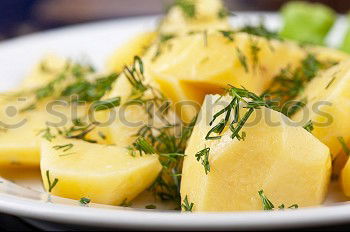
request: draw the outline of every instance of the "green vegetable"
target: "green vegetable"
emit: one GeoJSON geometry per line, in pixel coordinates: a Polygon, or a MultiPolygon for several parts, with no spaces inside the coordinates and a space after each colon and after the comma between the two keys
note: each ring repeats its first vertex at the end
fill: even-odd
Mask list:
{"type": "Polygon", "coordinates": [[[349,11],[347,19],[348,27],[347,31],[344,38],[343,42],[340,48],[342,50],[346,52],[350,53],[350,13],[349,11]]]}
{"type": "Polygon", "coordinates": [[[284,23],[283,29],[280,33],[283,38],[295,40],[304,43],[309,43],[323,45],[325,38],[332,27],[336,19],[336,15],[334,11],[330,8],[326,6],[319,3],[315,4],[298,1],[288,3],[283,7],[281,11],[284,23]]]}

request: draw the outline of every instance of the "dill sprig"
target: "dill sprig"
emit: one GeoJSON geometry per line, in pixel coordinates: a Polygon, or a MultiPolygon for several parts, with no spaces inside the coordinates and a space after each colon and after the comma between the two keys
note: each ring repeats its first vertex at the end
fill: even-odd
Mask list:
{"type": "Polygon", "coordinates": [[[73,83],[69,85],[64,88],[60,95],[63,97],[76,96],[77,96],[76,100],[90,102],[96,101],[101,99],[106,93],[112,89],[112,85],[114,82],[118,77],[117,73],[113,73],[105,77],[101,77],[96,79],[97,80],[91,81],[87,80],[85,76],[81,77],[81,79],[78,79],[73,83]]]}
{"type": "Polygon", "coordinates": [[[342,149],[347,156],[349,156],[350,154],[350,149],[345,141],[345,139],[341,136],[336,138],[338,139],[338,140],[342,147],[342,149]]]}
{"type": "MultiPolygon", "coordinates": [[[[274,210],[275,208],[274,204],[266,197],[263,190],[259,190],[261,191],[258,191],[258,193],[262,202],[263,208],[263,210],[274,210]]],[[[290,209],[297,209],[298,207],[297,203],[292,205],[287,208],[290,209]]],[[[284,204],[280,204],[282,205],[278,206],[278,209],[282,210],[285,209],[285,205],[284,204]]]]}
{"type": "Polygon", "coordinates": [[[138,137],[134,143],[133,142],[133,147],[138,151],[141,157],[143,154],[156,154],[156,151],[152,145],[148,143],[148,141],[143,137],[138,137]]]}
{"type": "Polygon", "coordinates": [[[236,32],[232,30],[219,30],[220,33],[231,42],[235,41],[234,40],[234,36],[236,32]]]}
{"type": "Polygon", "coordinates": [[[180,206],[181,204],[180,189],[182,162],[187,141],[191,134],[195,121],[188,124],[171,124],[167,121],[170,105],[169,101],[156,89],[145,82],[144,71],[144,66],[141,58],[136,56],[132,65],[125,68],[124,72],[128,80],[132,87],[132,91],[125,105],[133,104],[137,104],[141,106],[147,114],[150,120],[153,121],[153,112],[160,112],[157,116],[166,125],[158,127],[151,124],[142,126],[135,135],[136,137],[135,141],[129,148],[133,156],[137,152],[141,154],[158,154],[160,162],[163,168],[160,174],[152,185],[149,190],[153,192],[156,197],[162,200],[170,200],[175,202],[180,206]],[[175,134],[176,129],[180,129],[182,133],[179,135],[175,134]]]}
{"type": "Polygon", "coordinates": [[[51,128],[49,127],[46,128],[41,130],[40,130],[38,134],[36,135],[42,135],[40,136],[50,142],[52,142],[53,139],[57,137],[51,132],[51,128]]]}
{"type": "Polygon", "coordinates": [[[85,141],[91,143],[97,143],[97,141],[95,140],[88,139],[87,136],[90,132],[94,130],[98,124],[97,122],[90,123],[88,124],[81,122],[81,120],[77,119],[79,120],[73,120],[73,125],[67,129],[68,128],[58,129],[58,133],[68,139],[76,139],[85,141]]]}
{"type": "Polygon", "coordinates": [[[174,5],[180,8],[185,16],[190,19],[191,18],[195,18],[196,16],[196,6],[194,2],[195,1],[187,0],[175,0],[175,1],[174,5]]]}
{"type": "Polygon", "coordinates": [[[234,16],[234,13],[228,10],[228,9],[224,7],[222,8],[218,11],[217,15],[219,19],[224,19],[228,17],[229,16],[234,16]]]}
{"type": "Polygon", "coordinates": [[[306,104],[307,99],[302,99],[298,101],[291,101],[303,92],[306,85],[308,83],[314,78],[315,78],[319,71],[329,67],[329,64],[323,63],[318,60],[313,54],[308,54],[301,62],[300,66],[292,70],[290,66],[283,68],[279,74],[275,77],[267,91],[264,94],[275,101],[280,103],[280,111],[287,116],[290,117],[300,109],[306,104]]]}
{"type": "Polygon", "coordinates": [[[237,47],[236,48],[236,54],[238,58],[240,63],[244,69],[247,74],[249,72],[249,68],[247,62],[247,58],[245,54],[237,47]]]}
{"type": "Polygon", "coordinates": [[[313,123],[310,119],[303,127],[304,129],[311,133],[314,128],[313,125],[313,123]]]}
{"type": "Polygon", "coordinates": [[[79,200],[79,203],[84,206],[88,205],[91,201],[89,198],[83,197],[79,200]]]}
{"type": "Polygon", "coordinates": [[[124,207],[128,207],[132,206],[132,202],[128,201],[127,197],[126,199],[122,200],[124,201],[118,206],[124,207]]]}
{"type": "Polygon", "coordinates": [[[189,202],[187,194],[184,199],[182,204],[181,205],[181,209],[182,207],[183,211],[188,212],[192,212],[194,205],[195,204],[191,202],[191,203],[189,202]]]}
{"type": "Polygon", "coordinates": [[[117,107],[120,105],[121,99],[120,97],[116,97],[105,100],[99,100],[94,102],[93,105],[93,109],[96,111],[100,111],[109,109],[117,107]]]}
{"type": "Polygon", "coordinates": [[[216,125],[211,128],[204,139],[209,140],[215,140],[221,138],[221,134],[224,129],[228,124],[231,119],[231,121],[229,127],[232,133],[231,137],[232,139],[236,138],[239,140],[244,139],[245,133],[241,135],[239,133],[246,122],[254,111],[254,110],[258,109],[263,106],[266,107],[271,108],[271,105],[261,97],[243,88],[238,88],[231,86],[227,91],[232,98],[230,103],[224,108],[215,114],[214,115],[212,120],[209,124],[211,127],[219,116],[224,115],[225,117],[216,125]],[[241,106],[241,102],[245,105],[242,107],[248,109],[241,119],[239,119],[241,106]],[[212,136],[211,133],[216,133],[216,136],[212,136]],[[233,119],[230,118],[233,113],[233,119]]]}
{"type": "Polygon", "coordinates": [[[53,146],[53,149],[57,150],[61,150],[62,148],[63,152],[65,152],[73,148],[74,145],[71,143],[63,145],[57,145],[53,146]]]}
{"type": "Polygon", "coordinates": [[[47,180],[49,189],[48,190],[49,193],[51,193],[53,189],[57,184],[58,183],[58,179],[56,177],[53,182],[51,182],[50,175],[49,169],[48,171],[47,169],[46,174],[47,180]]]}
{"type": "Polygon", "coordinates": [[[269,40],[273,39],[277,40],[281,40],[281,38],[277,32],[267,29],[267,28],[262,20],[258,26],[246,25],[238,30],[240,32],[244,32],[253,35],[261,37],[263,37],[269,40]]]}
{"type": "Polygon", "coordinates": [[[210,149],[209,147],[205,147],[205,148],[195,154],[195,156],[198,162],[199,161],[200,161],[204,168],[206,176],[210,171],[209,156],[210,149]]]}

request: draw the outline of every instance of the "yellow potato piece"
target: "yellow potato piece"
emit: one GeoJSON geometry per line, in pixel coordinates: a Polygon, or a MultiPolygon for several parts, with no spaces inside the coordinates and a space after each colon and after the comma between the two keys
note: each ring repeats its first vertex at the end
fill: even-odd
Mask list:
{"type": "MultiPolygon", "coordinates": [[[[231,130],[224,131],[220,140],[205,140],[205,136],[211,128],[209,124],[213,114],[219,111],[229,103],[231,98],[225,97],[217,102],[219,96],[208,95],[205,100],[197,124],[189,141],[183,165],[181,192],[182,201],[187,196],[189,202],[194,202],[194,211],[223,211],[262,210],[263,206],[258,194],[258,190],[263,190],[270,200],[277,206],[283,204],[287,206],[297,203],[300,207],[317,205],[322,203],[326,195],[331,171],[331,160],[328,148],[303,128],[292,126],[292,121],[280,113],[266,108],[254,111],[242,129],[246,134],[245,140],[231,139],[231,130]],[[209,156],[210,172],[206,175],[203,165],[196,159],[195,154],[206,147],[210,148],[209,156]]],[[[218,117],[217,122],[222,119],[218,117]]]]}
{"type": "Polygon", "coordinates": [[[198,31],[207,31],[226,30],[230,28],[230,26],[227,17],[220,17],[220,12],[224,11],[224,7],[221,0],[184,0],[195,5],[195,13],[193,17],[186,14],[181,7],[177,6],[172,7],[166,16],[162,21],[160,25],[160,33],[162,34],[183,35],[189,32],[198,31]]]}
{"type": "Polygon", "coordinates": [[[48,54],[42,58],[40,62],[38,62],[29,74],[22,82],[20,86],[21,89],[23,89],[27,90],[39,87],[44,86],[49,82],[56,78],[59,73],[63,70],[67,63],[67,59],[64,58],[57,55],[52,54],[48,54]]]}
{"type": "MultiPolygon", "coordinates": [[[[77,106],[69,105],[66,101],[65,105],[55,105],[50,111],[46,108],[50,103],[52,101],[46,101],[39,104],[35,110],[24,112],[19,112],[22,107],[11,102],[1,108],[0,119],[2,124],[0,124],[0,166],[14,165],[16,166],[20,165],[24,167],[39,166],[40,156],[40,144],[41,136],[40,132],[47,127],[47,123],[50,123],[52,134],[57,134],[56,128],[69,128],[73,125],[71,119],[80,118],[85,122],[90,122],[86,117],[86,113],[88,106],[77,106]],[[11,112],[12,111],[17,114],[12,115],[11,112]]],[[[111,144],[109,132],[106,127],[97,127],[87,135],[87,139],[95,140],[99,143],[111,144]]],[[[21,106],[24,104],[21,101],[21,106]]]]}
{"type": "Polygon", "coordinates": [[[119,73],[123,71],[124,67],[132,64],[135,55],[136,56],[140,56],[144,54],[144,53],[151,44],[155,41],[157,34],[156,32],[144,32],[139,34],[133,38],[129,40],[116,50],[112,56],[108,59],[107,64],[107,70],[111,72],[114,72],[119,73]]]}
{"type": "MultiPolygon", "coordinates": [[[[205,35],[203,33],[175,38],[169,41],[168,49],[164,49],[160,55],[154,62],[150,62],[150,74],[158,83],[161,89],[175,104],[184,101],[192,101],[200,105],[202,102],[205,94],[223,92],[223,88],[227,88],[228,83],[235,86],[243,86],[249,90],[257,94],[261,94],[270,84],[272,79],[284,68],[288,65],[292,67],[299,65],[301,59],[305,58],[306,52],[294,43],[276,41],[241,33],[232,35],[233,41],[231,41],[218,32],[205,35]],[[254,48],[258,48],[259,52],[253,52],[254,48]]],[[[194,115],[186,111],[181,115],[183,120],[190,121],[194,115]]],[[[149,54],[154,54],[154,50],[151,49],[146,57],[152,56],[149,54]]],[[[178,114],[180,109],[176,108],[178,114]]]]}
{"type": "Polygon", "coordinates": [[[130,151],[125,148],[88,143],[80,140],[64,139],[58,138],[51,143],[47,141],[43,141],[41,147],[41,171],[45,189],[49,190],[47,171],[49,171],[50,182],[53,183],[55,178],[58,180],[57,185],[53,188],[51,193],[54,195],[78,200],[83,197],[87,197],[94,203],[118,205],[125,201],[130,201],[140,193],[148,188],[156,178],[161,170],[161,166],[156,155],[146,155],[134,157],[130,155],[130,151]],[[71,149],[65,151],[54,146],[66,145],[71,143],[71,149]]]}
{"type": "Polygon", "coordinates": [[[341,174],[341,179],[340,177],[341,184],[343,191],[344,194],[348,197],[350,197],[350,160],[347,160],[344,168],[342,169],[341,174]]]}
{"type": "Polygon", "coordinates": [[[312,80],[305,89],[304,92],[298,99],[307,99],[307,105],[299,111],[291,118],[303,125],[310,119],[313,123],[314,127],[312,134],[319,139],[330,148],[331,153],[334,159],[341,150],[341,145],[337,137],[343,137],[345,141],[349,141],[350,137],[350,125],[348,122],[348,117],[350,114],[350,96],[349,92],[350,86],[350,61],[345,61],[331,68],[312,80]]]}

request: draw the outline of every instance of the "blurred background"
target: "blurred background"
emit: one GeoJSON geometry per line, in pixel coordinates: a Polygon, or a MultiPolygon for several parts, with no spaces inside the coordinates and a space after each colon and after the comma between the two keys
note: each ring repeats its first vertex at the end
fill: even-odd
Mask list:
{"type": "MultiPolygon", "coordinates": [[[[169,0],[0,0],[0,40],[15,37],[21,35],[43,30],[74,24],[99,20],[143,15],[158,14],[162,12],[173,1],[169,0]]],[[[261,10],[270,11],[277,10],[288,0],[226,0],[226,5],[233,11],[248,11],[261,10]]],[[[350,8],[350,0],[319,0],[309,2],[320,2],[331,7],[339,13],[346,13],[350,8]]]]}

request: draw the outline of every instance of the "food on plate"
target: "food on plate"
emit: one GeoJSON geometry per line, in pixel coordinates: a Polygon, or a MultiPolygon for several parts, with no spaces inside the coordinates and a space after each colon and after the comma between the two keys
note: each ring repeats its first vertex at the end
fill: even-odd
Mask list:
{"type": "Polygon", "coordinates": [[[126,65],[131,65],[135,56],[139,56],[143,55],[150,45],[153,43],[157,36],[157,32],[145,32],[137,35],[129,40],[116,50],[113,54],[109,59],[107,63],[107,70],[111,71],[112,72],[121,73],[126,65]]]}
{"type": "Polygon", "coordinates": [[[193,32],[200,31],[208,31],[225,30],[230,28],[230,25],[228,21],[228,17],[231,13],[228,9],[224,7],[222,1],[214,0],[175,0],[173,6],[169,10],[165,18],[161,22],[159,26],[159,31],[161,35],[166,36],[182,35],[193,32]]]}
{"type": "Polygon", "coordinates": [[[330,8],[324,5],[315,3],[310,3],[299,1],[293,1],[287,3],[282,9],[282,14],[284,25],[280,33],[283,38],[295,40],[305,43],[310,43],[322,45],[325,41],[326,36],[332,27],[336,19],[336,13],[330,8]]]}
{"type": "MultiPolygon", "coordinates": [[[[77,130],[85,127],[95,121],[98,121],[100,113],[91,114],[91,109],[93,109],[92,100],[98,105],[98,101],[110,88],[111,83],[118,77],[114,74],[103,76],[96,75],[90,65],[75,63],[68,60],[63,60],[53,56],[49,56],[41,61],[16,92],[6,94],[0,108],[1,129],[0,146],[0,164],[6,165],[39,166],[40,136],[45,136],[46,129],[48,125],[54,125],[55,129],[64,127],[77,130]],[[76,100],[79,99],[80,103],[76,100]]],[[[97,125],[93,125],[96,129],[85,134],[86,139],[108,143],[109,137],[108,130],[97,125]]],[[[116,98],[113,103],[118,104],[118,99],[116,98]]]]}
{"type": "Polygon", "coordinates": [[[319,139],[330,148],[333,160],[343,148],[337,137],[342,137],[346,142],[350,140],[350,135],[348,132],[350,129],[347,125],[347,119],[350,112],[346,106],[349,104],[350,96],[347,94],[350,83],[349,61],[344,61],[317,76],[308,84],[303,92],[297,97],[297,101],[303,102],[304,107],[300,107],[296,113],[292,117],[293,120],[303,123],[305,123],[310,120],[313,122],[313,129],[312,134],[319,139]]]}
{"type": "Polygon", "coordinates": [[[251,98],[246,98],[247,105],[239,97],[247,97],[248,91],[233,88],[228,90],[230,94],[221,98],[217,95],[207,95],[199,116],[203,119],[195,126],[187,147],[185,153],[182,176],[181,194],[182,198],[188,197],[189,201],[194,203],[193,211],[219,211],[258,210],[263,207],[258,193],[262,188],[273,203],[278,204],[305,206],[317,205],[323,202],[327,191],[331,167],[331,161],[329,149],[305,129],[301,127],[291,126],[291,120],[282,114],[264,106],[261,99],[256,95],[251,98]],[[235,118],[239,110],[239,119],[235,118]],[[206,107],[211,106],[211,111],[206,107]]]}
{"type": "Polygon", "coordinates": [[[137,196],[153,195],[146,203],[158,204],[169,203],[169,209],[188,211],[229,211],[295,209],[301,207],[321,205],[327,195],[332,173],[334,181],[340,181],[345,195],[350,197],[350,165],[348,160],[350,139],[350,127],[347,122],[349,99],[350,56],[342,51],[324,46],[325,37],[335,21],[335,14],[323,5],[299,2],[289,3],[282,10],[284,25],[282,31],[272,30],[263,23],[231,26],[230,21],[235,19],[219,0],[176,0],[155,30],[135,35],[116,50],[107,60],[105,70],[97,70],[87,62],[73,60],[52,54],[44,57],[17,88],[4,94],[0,101],[0,168],[19,167],[40,167],[44,188],[48,194],[74,199],[84,205],[90,203],[129,206],[137,196]]]}
{"type": "Polygon", "coordinates": [[[161,166],[156,155],[139,155],[131,156],[127,148],[90,143],[85,141],[74,140],[61,138],[56,138],[51,142],[44,140],[41,145],[41,169],[43,181],[46,190],[57,196],[65,197],[78,200],[84,197],[88,198],[95,203],[119,205],[124,202],[128,202],[151,185],[157,177],[161,169],[161,166]]]}

